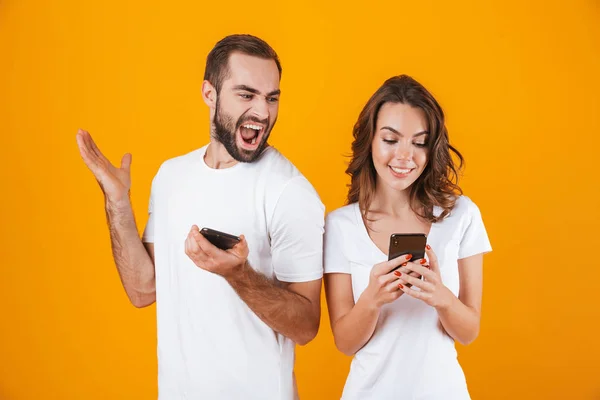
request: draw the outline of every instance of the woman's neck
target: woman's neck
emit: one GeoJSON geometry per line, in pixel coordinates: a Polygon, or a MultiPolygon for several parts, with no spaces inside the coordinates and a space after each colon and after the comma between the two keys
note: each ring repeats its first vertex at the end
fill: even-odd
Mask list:
{"type": "Polygon", "coordinates": [[[408,217],[414,215],[410,202],[410,188],[401,191],[395,190],[391,188],[383,183],[378,182],[373,199],[369,208],[373,212],[379,213],[394,217],[408,217]]]}

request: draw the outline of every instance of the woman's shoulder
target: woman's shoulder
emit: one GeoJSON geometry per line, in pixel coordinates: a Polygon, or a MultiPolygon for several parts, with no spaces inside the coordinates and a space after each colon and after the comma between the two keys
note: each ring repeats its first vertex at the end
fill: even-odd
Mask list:
{"type": "Polygon", "coordinates": [[[357,203],[352,203],[347,205],[340,207],[328,213],[326,219],[326,225],[337,224],[356,224],[357,219],[356,215],[357,209],[357,203]]]}
{"type": "Polygon", "coordinates": [[[479,208],[471,198],[465,195],[461,195],[457,197],[454,208],[452,210],[451,215],[465,217],[469,218],[475,215],[480,215],[480,211],[479,208]]]}

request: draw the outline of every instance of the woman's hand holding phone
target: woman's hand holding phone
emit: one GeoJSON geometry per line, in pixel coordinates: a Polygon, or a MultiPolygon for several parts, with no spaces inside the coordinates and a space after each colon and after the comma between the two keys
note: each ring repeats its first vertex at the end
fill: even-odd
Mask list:
{"type": "Polygon", "coordinates": [[[417,262],[409,262],[400,268],[401,275],[398,280],[401,291],[413,297],[421,300],[433,307],[438,308],[443,308],[450,304],[454,295],[442,282],[437,257],[429,245],[426,245],[426,252],[429,262],[425,258],[417,262]],[[414,274],[423,275],[423,280],[415,278],[414,274]],[[418,292],[413,287],[419,288],[418,292]]]}
{"type": "MultiPolygon", "coordinates": [[[[404,292],[399,288],[400,278],[403,274],[396,269],[407,262],[412,258],[412,255],[408,254],[386,261],[382,262],[373,266],[370,273],[369,284],[360,297],[364,301],[372,307],[379,309],[384,305],[392,302],[400,297],[404,292]]],[[[411,274],[414,279],[420,275],[416,272],[411,274]]]]}

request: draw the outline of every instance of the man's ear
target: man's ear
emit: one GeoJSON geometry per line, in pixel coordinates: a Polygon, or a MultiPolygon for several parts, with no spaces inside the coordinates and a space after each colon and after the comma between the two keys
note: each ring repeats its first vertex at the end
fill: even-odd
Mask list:
{"type": "Polygon", "coordinates": [[[204,80],[202,84],[202,96],[204,101],[211,109],[215,109],[216,107],[217,96],[217,92],[213,85],[208,81],[204,80]]]}

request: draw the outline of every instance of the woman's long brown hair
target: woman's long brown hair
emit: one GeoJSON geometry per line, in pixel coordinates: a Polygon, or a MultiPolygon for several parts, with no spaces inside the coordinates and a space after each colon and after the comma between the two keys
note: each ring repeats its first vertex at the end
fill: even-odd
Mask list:
{"type": "Polygon", "coordinates": [[[463,192],[458,185],[459,174],[465,161],[459,151],[450,145],[443,111],[433,96],[417,81],[405,74],[388,79],[371,97],[361,112],[353,130],[352,154],[350,163],[346,171],[351,177],[347,199],[348,204],[358,202],[364,217],[368,219],[369,209],[374,197],[377,179],[377,173],[373,163],[371,146],[374,138],[379,110],[386,103],[401,103],[423,110],[427,121],[429,134],[427,141],[428,157],[427,164],[419,178],[410,187],[410,205],[412,210],[422,218],[430,222],[438,222],[447,216],[454,206],[457,198],[463,192]],[[442,208],[442,213],[436,217],[433,212],[434,205],[442,208]],[[451,152],[455,154],[459,161],[458,168],[454,163],[451,152]]]}

